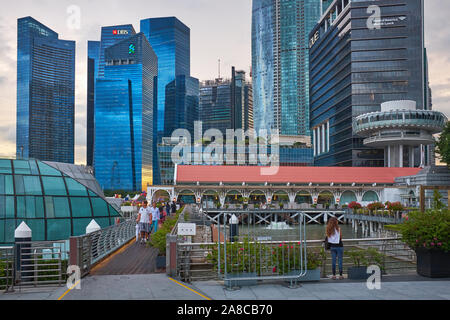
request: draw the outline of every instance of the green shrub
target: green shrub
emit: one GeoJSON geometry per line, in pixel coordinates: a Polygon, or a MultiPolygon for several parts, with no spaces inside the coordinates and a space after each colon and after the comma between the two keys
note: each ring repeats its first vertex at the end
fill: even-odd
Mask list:
{"type": "Polygon", "coordinates": [[[172,217],[167,217],[166,219],[159,230],[151,236],[150,245],[155,248],[159,250],[159,255],[165,255],[166,253],[166,238],[167,234],[171,233],[177,222],[180,216],[180,215],[184,209],[184,207],[177,210],[177,211],[176,215],[172,217]]]}

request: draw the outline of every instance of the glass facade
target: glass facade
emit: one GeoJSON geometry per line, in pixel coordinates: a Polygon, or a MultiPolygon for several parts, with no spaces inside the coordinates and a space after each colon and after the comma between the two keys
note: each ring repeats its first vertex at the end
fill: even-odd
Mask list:
{"type": "Polygon", "coordinates": [[[237,71],[232,66],[232,76],[231,80],[216,79],[202,82],[200,89],[200,120],[203,124],[203,133],[210,129],[217,129],[221,131],[225,138],[227,129],[242,129],[246,130],[254,128],[253,109],[253,93],[252,84],[246,81],[245,71],[237,71]]]}
{"type": "Polygon", "coordinates": [[[156,102],[155,90],[157,78],[157,58],[143,32],[119,42],[105,50],[105,58],[106,64],[103,77],[96,80],[95,108],[95,127],[94,168],[96,177],[103,188],[109,190],[121,189],[126,190],[145,190],[148,184],[153,184],[153,143],[155,122],[156,102]]]}
{"type": "Polygon", "coordinates": [[[418,109],[426,108],[424,93],[423,3],[421,0],[401,1],[402,0],[358,1],[343,0],[335,3],[324,13],[324,17],[310,33],[310,105],[311,131],[317,132],[327,124],[329,143],[327,141],[327,152],[316,153],[315,165],[322,166],[384,166],[383,150],[373,149],[363,146],[363,139],[355,134],[352,129],[352,120],[362,114],[379,111],[381,103],[394,100],[416,100],[418,109]],[[369,30],[367,8],[374,4],[381,7],[381,17],[369,30]]]}
{"type": "Polygon", "coordinates": [[[14,243],[14,231],[23,220],[32,229],[32,241],[59,240],[66,240],[70,237],[85,234],[86,227],[93,218],[103,228],[114,224],[116,218],[121,216],[112,206],[107,203],[102,194],[98,194],[84,185],[48,164],[34,160],[12,160],[0,159],[0,244],[14,243]]]}
{"type": "Polygon", "coordinates": [[[163,18],[154,18],[141,20],[141,30],[145,35],[158,58],[158,90],[157,103],[158,107],[157,118],[157,122],[158,142],[165,130],[165,124],[166,86],[173,81],[179,75],[190,76],[190,29],[175,17],[165,17],[163,18]]]}
{"type": "Polygon", "coordinates": [[[320,17],[320,1],[314,0],[253,0],[252,37],[252,61],[254,96],[254,106],[255,128],[258,131],[262,129],[278,129],[281,135],[310,135],[309,124],[309,33],[320,17]]]}
{"type": "Polygon", "coordinates": [[[86,145],[87,149],[86,153],[87,165],[93,167],[94,145],[94,117],[95,95],[95,81],[98,77],[98,68],[100,56],[100,52],[101,42],[97,41],[88,41],[88,64],[87,87],[87,141],[86,145]]]}
{"type": "Polygon", "coordinates": [[[17,134],[16,153],[19,158],[35,158],[47,161],[54,161],[70,163],[74,163],[74,115],[75,93],[75,41],[58,40],[58,34],[31,17],[18,19],[17,85],[17,134]]]}

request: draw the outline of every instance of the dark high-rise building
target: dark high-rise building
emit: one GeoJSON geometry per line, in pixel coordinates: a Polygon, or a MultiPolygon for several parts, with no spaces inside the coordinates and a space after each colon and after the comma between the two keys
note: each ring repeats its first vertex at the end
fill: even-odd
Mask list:
{"type": "Polygon", "coordinates": [[[94,147],[94,117],[95,95],[95,82],[98,77],[98,69],[100,54],[100,50],[101,42],[97,41],[88,41],[88,67],[87,90],[87,141],[86,145],[87,149],[86,154],[87,166],[93,167],[94,147]]]}
{"type": "Polygon", "coordinates": [[[252,83],[245,81],[245,71],[237,71],[232,66],[232,78],[227,80],[220,79],[205,81],[200,85],[200,119],[203,124],[203,132],[212,129],[219,129],[225,138],[227,129],[245,129],[243,130],[253,129],[253,106],[252,83]]]}
{"type": "Polygon", "coordinates": [[[165,101],[165,130],[164,137],[171,137],[173,132],[178,129],[187,129],[190,133],[193,140],[194,134],[194,121],[199,120],[199,80],[185,75],[180,75],[166,86],[165,101]]]}
{"type": "Polygon", "coordinates": [[[310,92],[311,124],[315,161],[315,165],[322,166],[384,166],[384,151],[364,146],[362,137],[356,135],[352,128],[352,120],[362,114],[380,111],[381,103],[397,100],[414,100],[417,104],[417,109],[427,109],[429,104],[426,97],[427,88],[425,72],[426,63],[423,32],[423,0],[398,0],[356,1],[345,0],[333,2],[324,12],[321,19],[310,34],[310,92]],[[373,10],[372,5],[379,6],[381,17],[376,16],[377,10],[373,10]]]}
{"type": "Polygon", "coordinates": [[[253,0],[252,27],[252,69],[254,104],[254,124],[257,131],[264,129],[268,130],[277,129],[281,135],[310,135],[309,122],[309,37],[309,33],[320,18],[320,0],[253,0]]]}
{"type": "Polygon", "coordinates": [[[153,160],[153,141],[155,134],[154,128],[156,124],[154,116],[156,103],[157,57],[144,34],[139,33],[106,48],[104,54],[105,60],[104,77],[97,79],[96,83],[95,106],[95,130],[94,163],[95,175],[103,189],[112,190],[145,190],[147,186],[153,184],[154,171],[153,160]]]}
{"type": "Polygon", "coordinates": [[[234,66],[232,68],[232,72],[231,91],[232,97],[231,101],[232,105],[232,116],[233,128],[242,128],[245,132],[249,129],[253,129],[253,94],[252,85],[245,80],[245,71],[236,71],[234,66]]]}
{"type": "Polygon", "coordinates": [[[145,35],[158,58],[158,78],[157,103],[158,107],[157,118],[157,123],[158,139],[160,139],[165,129],[165,109],[166,101],[165,97],[166,91],[166,86],[173,81],[178,76],[183,75],[189,78],[190,74],[190,29],[175,17],[166,17],[162,18],[153,18],[141,20],[141,30],[145,35]]]}
{"type": "Polygon", "coordinates": [[[29,158],[35,158],[40,160],[70,163],[74,163],[74,115],[75,93],[75,41],[60,40],[58,34],[41,23],[30,17],[18,19],[17,89],[17,135],[16,152],[18,157],[29,158]]]}

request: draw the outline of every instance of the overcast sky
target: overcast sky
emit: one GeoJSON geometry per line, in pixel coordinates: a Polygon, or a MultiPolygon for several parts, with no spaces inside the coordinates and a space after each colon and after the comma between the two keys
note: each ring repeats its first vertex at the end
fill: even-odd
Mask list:
{"type": "MultiPolygon", "coordinates": [[[[221,59],[222,76],[229,77],[232,65],[249,72],[251,63],[251,0],[107,0],[22,0],[8,1],[2,0],[2,9],[0,13],[0,157],[15,155],[16,117],[16,78],[17,42],[17,18],[31,16],[58,33],[62,40],[76,40],[76,100],[75,155],[76,163],[84,164],[86,149],[86,72],[87,40],[100,40],[101,26],[124,24],[132,23],[139,32],[141,19],[155,17],[176,16],[191,29],[191,75],[202,80],[217,78],[218,72],[218,59],[221,59]],[[74,5],[79,7],[81,13],[80,28],[73,28],[74,16],[66,11],[74,5]]],[[[447,16],[450,12],[450,0],[425,0],[425,21],[426,45],[428,50],[431,86],[433,91],[433,109],[444,112],[449,118],[450,114],[450,20],[447,16]]]]}

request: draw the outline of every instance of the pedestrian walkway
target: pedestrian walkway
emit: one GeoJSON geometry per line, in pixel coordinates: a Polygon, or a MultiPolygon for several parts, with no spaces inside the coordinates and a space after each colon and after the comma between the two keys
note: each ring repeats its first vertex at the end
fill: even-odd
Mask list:
{"type": "Polygon", "coordinates": [[[146,274],[154,273],[158,271],[156,268],[156,258],[158,254],[158,250],[152,247],[137,243],[133,241],[128,245],[120,250],[112,256],[93,268],[90,273],[92,275],[123,275],[146,274]]]}
{"type": "Polygon", "coordinates": [[[222,282],[215,281],[197,282],[192,283],[194,288],[215,300],[450,300],[450,279],[428,280],[414,276],[415,281],[406,281],[407,277],[384,279],[382,281],[380,290],[369,290],[364,282],[355,282],[343,280],[325,280],[320,282],[302,283],[300,287],[293,289],[279,283],[265,283],[255,286],[243,287],[239,290],[232,291],[225,289],[222,282]]]}
{"type": "Polygon", "coordinates": [[[263,283],[256,286],[243,287],[239,290],[231,291],[226,289],[221,281],[204,281],[191,284],[182,283],[166,276],[165,274],[144,274],[140,275],[112,275],[90,276],[82,279],[80,290],[75,289],[69,290],[65,287],[54,289],[29,289],[6,294],[0,294],[0,300],[156,300],[277,300],[450,300],[450,279],[430,279],[417,276],[407,277],[383,277],[380,290],[369,290],[364,282],[359,282],[331,280],[323,280],[313,283],[303,283],[299,288],[291,289],[281,283],[263,283]]]}

